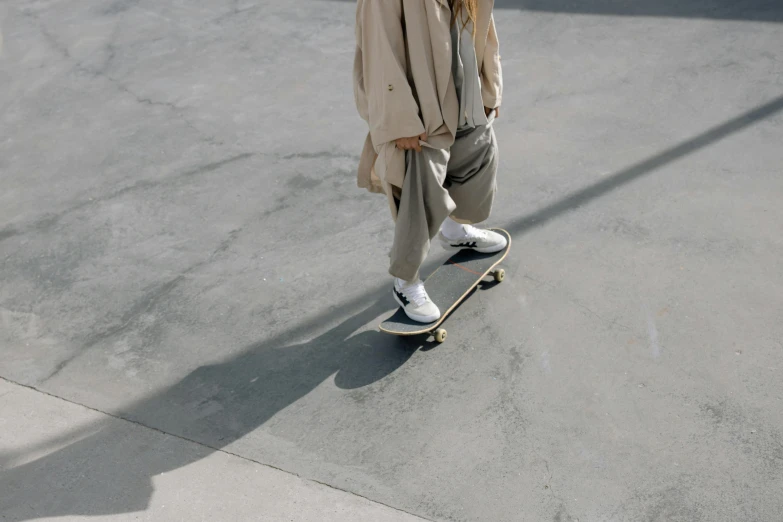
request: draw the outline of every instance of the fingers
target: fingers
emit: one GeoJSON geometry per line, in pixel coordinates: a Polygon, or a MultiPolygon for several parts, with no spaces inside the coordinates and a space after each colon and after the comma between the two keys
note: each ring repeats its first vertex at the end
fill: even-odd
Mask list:
{"type": "Polygon", "coordinates": [[[415,150],[421,153],[422,149],[421,141],[426,143],[428,136],[426,132],[425,132],[416,137],[404,138],[400,138],[395,141],[395,145],[398,149],[403,150],[415,150]]]}
{"type": "Polygon", "coordinates": [[[427,140],[427,134],[426,132],[422,132],[417,139],[416,137],[416,150],[420,152],[421,152],[421,141],[426,142],[427,140]]]}
{"type": "Polygon", "coordinates": [[[395,144],[398,149],[405,150],[415,150],[421,152],[422,148],[419,140],[423,137],[425,138],[421,141],[426,141],[426,134],[416,137],[396,139],[395,144]]]}
{"type": "Polygon", "coordinates": [[[485,107],[485,115],[488,117],[493,110],[495,111],[495,118],[497,119],[500,115],[500,107],[492,108],[485,107]]]}
{"type": "Polygon", "coordinates": [[[427,142],[428,137],[426,132],[424,132],[416,138],[417,149],[420,153],[422,149],[421,142],[427,142]]]}

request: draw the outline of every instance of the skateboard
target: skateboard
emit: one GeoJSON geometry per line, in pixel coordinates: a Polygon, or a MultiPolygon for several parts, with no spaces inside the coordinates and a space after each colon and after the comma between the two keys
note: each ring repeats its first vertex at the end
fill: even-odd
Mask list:
{"type": "Polygon", "coordinates": [[[424,284],[429,296],[442,312],[440,319],[431,323],[420,323],[409,319],[401,307],[390,317],[380,324],[379,329],[384,332],[400,336],[408,336],[426,334],[433,334],[436,341],[440,343],[446,341],[447,331],[440,326],[450,314],[486,276],[492,275],[497,282],[502,282],[505,277],[505,270],[496,266],[506,258],[511,246],[511,239],[509,233],[501,229],[490,229],[507,237],[507,246],[499,252],[484,254],[468,249],[461,250],[451,257],[425,280],[424,284]]]}

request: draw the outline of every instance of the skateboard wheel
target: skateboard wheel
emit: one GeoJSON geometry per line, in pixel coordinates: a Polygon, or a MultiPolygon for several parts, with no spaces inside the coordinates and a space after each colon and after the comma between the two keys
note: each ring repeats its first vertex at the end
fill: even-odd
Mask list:
{"type": "Polygon", "coordinates": [[[434,334],[435,339],[438,343],[442,343],[446,340],[447,336],[447,331],[444,329],[439,329],[435,331],[435,336],[434,334]]]}
{"type": "Polygon", "coordinates": [[[493,274],[494,279],[498,282],[502,282],[504,280],[505,276],[505,270],[503,269],[497,269],[493,274]]]}

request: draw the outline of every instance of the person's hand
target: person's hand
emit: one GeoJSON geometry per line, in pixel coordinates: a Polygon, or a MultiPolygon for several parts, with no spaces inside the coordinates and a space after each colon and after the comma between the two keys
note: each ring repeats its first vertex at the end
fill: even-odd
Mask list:
{"type": "Polygon", "coordinates": [[[395,140],[396,147],[401,150],[415,150],[421,152],[422,148],[419,140],[426,142],[428,137],[426,132],[418,136],[407,138],[402,138],[395,140]]]}
{"type": "Polygon", "coordinates": [[[494,110],[495,112],[495,116],[496,120],[498,118],[500,114],[499,113],[500,107],[494,108],[494,109],[486,107],[485,108],[485,115],[488,117],[490,113],[494,110]]]}

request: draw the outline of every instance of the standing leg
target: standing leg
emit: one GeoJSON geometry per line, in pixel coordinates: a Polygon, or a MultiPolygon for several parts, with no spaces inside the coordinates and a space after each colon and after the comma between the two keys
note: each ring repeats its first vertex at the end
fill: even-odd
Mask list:
{"type": "Polygon", "coordinates": [[[456,205],[443,185],[449,162],[449,151],[424,147],[421,152],[413,151],[406,151],[406,174],[400,198],[393,246],[391,252],[391,263],[389,272],[394,276],[405,281],[415,281],[418,277],[418,270],[428,254],[431,239],[437,234],[443,221],[454,211],[456,205]]]}
{"type": "Polygon", "coordinates": [[[506,247],[507,241],[503,235],[489,230],[481,230],[469,224],[485,221],[490,215],[496,191],[496,178],[498,162],[497,145],[492,125],[490,124],[459,132],[452,148],[445,185],[457,208],[443,224],[441,238],[442,243],[447,250],[459,250],[468,247],[483,253],[490,253],[499,251],[506,247]]]}
{"type": "Polygon", "coordinates": [[[459,133],[451,150],[445,186],[456,205],[456,210],[450,215],[457,221],[468,223],[478,223],[486,220],[490,215],[496,191],[496,177],[498,165],[498,150],[494,131],[491,124],[481,126],[459,133]]]}

